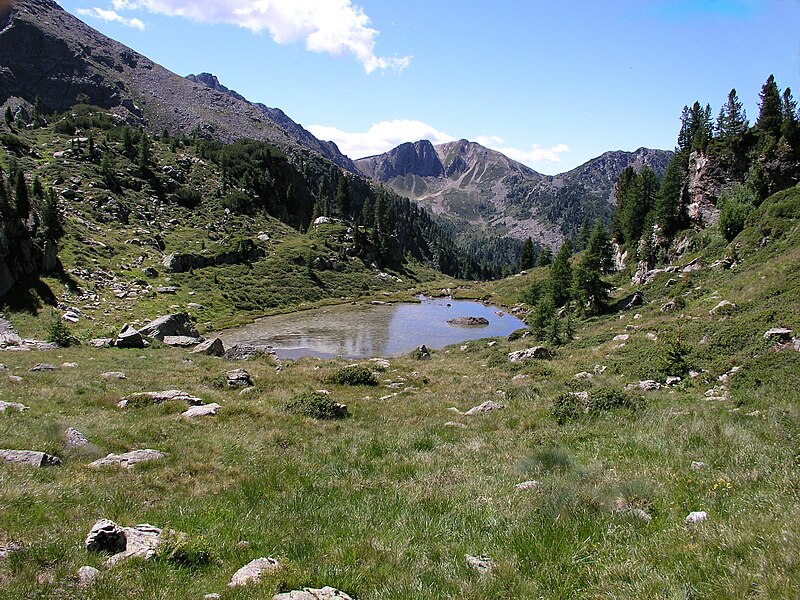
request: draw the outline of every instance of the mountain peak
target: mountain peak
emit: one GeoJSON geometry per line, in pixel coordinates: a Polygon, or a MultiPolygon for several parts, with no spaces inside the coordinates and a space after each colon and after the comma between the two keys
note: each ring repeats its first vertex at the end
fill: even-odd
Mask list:
{"type": "Polygon", "coordinates": [[[265,141],[284,148],[305,148],[328,158],[345,169],[356,171],[355,165],[332,144],[320,141],[280,111],[249,102],[244,97],[221,84],[215,74],[205,73],[184,78],[155,63],[146,57],[95,30],[50,0],[18,0],[10,4],[0,1],[6,8],[5,16],[0,12],[0,105],[33,104],[39,97],[46,112],[62,113],[80,101],[118,112],[127,122],[143,125],[153,132],[169,131],[173,134],[195,135],[228,143],[244,137],[265,141]]]}

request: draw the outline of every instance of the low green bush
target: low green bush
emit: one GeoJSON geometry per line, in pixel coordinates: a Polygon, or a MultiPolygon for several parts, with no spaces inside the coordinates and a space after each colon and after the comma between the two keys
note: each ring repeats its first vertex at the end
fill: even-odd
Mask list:
{"type": "Polygon", "coordinates": [[[558,424],[562,425],[583,415],[594,415],[616,409],[625,409],[633,411],[639,410],[644,404],[644,398],[609,388],[599,387],[588,392],[566,393],[559,395],[554,399],[551,414],[558,424]]]}
{"type": "Polygon", "coordinates": [[[329,420],[345,418],[347,415],[347,410],[346,406],[336,402],[327,394],[316,392],[304,392],[293,397],[285,406],[286,411],[292,414],[301,415],[323,420],[329,420]]]}
{"type": "Polygon", "coordinates": [[[377,378],[373,372],[365,366],[357,365],[351,365],[339,369],[328,376],[327,382],[340,385],[363,386],[376,386],[379,382],[377,378]]]}

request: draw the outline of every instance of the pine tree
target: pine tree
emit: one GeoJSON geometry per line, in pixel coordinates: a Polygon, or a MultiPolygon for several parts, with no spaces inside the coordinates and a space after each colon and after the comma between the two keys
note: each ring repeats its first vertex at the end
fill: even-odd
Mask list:
{"type": "Polygon", "coordinates": [[[721,107],[716,126],[716,137],[721,140],[730,142],[741,138],[748,129],[748,121],[742,103],[738,98],[735,87],[729,93],[727,103],[721,107]]]}
{"type": "Polygon", "coordinates": [[[533,243],[531,237],[528,237],[525,241],[523,245],[521,253],[520,266],[520,270],[526,270],[532,268],[534,263],[534,252],[533,243]]]}
{"type": "Polygon", "coordinates": [[[689,220],[683,200],[684,175],[681,166],[681,158],[676,154],[671,157],[659,187],[655,200],[655,219],[665,236],[671,237],[678,231],[686,227],[689,220]]]}
{"type": "Polygon", "coordinates": [[[40,213],[42,233],[45,239],[52,240],[56,240],[63,236],[64,232],[61,216],[58,210],[55,192],[51,188],[44,198],[41,206],[40,213]]]}
{"type": "Polygon", "coordinates": [[[553,255],[552,250],[549,246],[545,246],[540,253],[537,265],[541,267],[550,265],[553,260],[553,255]]]}
{"type": "Polygon", "coordinates": [[[338,214],[341,218],[346,219],[349,217],[350,209],[350,194],[348,176],[342,176],[339,180],[335,196],[335,203],[338,214]]]}
{"type": "Polygon", "coordinates": [[[2,166],[0,166],[0,218],[6,218],[12,215],[11,205],[9,197],[10,195],[6,185],[6,181],[4,179],[2,166]]]}
{"type": "Polygon", "coordinates": [[[572,271],[570,263],[570,259],[572,255],[572,243],[568,238],[564,242],[556,255],[551,266],[550,271],[551,291],[553,303],[556,307],[560,307],[566,304],[570,300],[572,283],[572,271]]]}
{"type": "Polygon", "coordinates": [[[756,123],[756,127],[762,134],[771,136],[776,140],[780,137],[781,133],[782,119],[782,103],[779,90],[775,82],[774,75],[771,74],[763,86],[760,95],[760,111],[758,119],[756,123]]]}
{"type": "Polygon", "coordinates": [[[788,143],[797,150],[799,149],[798,138],[799,131],[797,113],[797,105],[792,96],[791,90],[788,86],[783,92],[782,115],[782,122],[781,133],[788,143]]]}
{"type": "Polygon", "coordinates": [[[142,131],[140,137],[138,153],[138,165],[141,171],[148,171],[151,165],[151,159],[152,161],[150,142],[149,138],[146,132],[142,131]]]}
{"type": "Polygon", "coordinates": [[[13,114],[10,106],[6,106],[6,108],[4,112],[4,120],[6,124],[9,128],[12,126],[13,120],[13,114]]]}
{"type": "Polygon", "coordinates": [[[24,220],[28,218],[31,208],[28,190],[23,171],[19,171],[16,177],[14,213],[18,217],[24,220]]]}
{"type": "Polygon", "coordinates": [[[625,231],[623,227],[623,215],[627,210],[627,205],[630,201],[630,194],[636,174],[632,167],[628,166],[623,171],[619,177],[615,187],[616,209],[612,224],[612,235],[617,241],[621,245],[626,243],[625,231]]]}
{"type": "Polygon", "coordinates": [[[574,294],[581,311],[588,315],[600,314],[607,306],[611,285],[602,279],[602,274],[609,271],[611,267],[610,244],[606,231],[602,224],[598,223],[593,232],[586,250],[581,260],[575,270],[573,283],[574,294]]]}
{"type": "Polygon", "coordinates": [[[576,250],[579,251],[583,250],[587,247],[592,231],[588,215],[584,217],[576,239],[576,250]]]}

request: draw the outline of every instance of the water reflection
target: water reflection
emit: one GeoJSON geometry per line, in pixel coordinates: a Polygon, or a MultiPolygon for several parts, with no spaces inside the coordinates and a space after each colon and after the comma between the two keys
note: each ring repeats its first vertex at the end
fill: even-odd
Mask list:
{"type": "Polygon", "coordinates": [[[251,324],[222,332],[220,336],[227,347],[236,343],[264,344],[273,346],[280,357],[297,358],[303,356],[364,358],[378,356],[397,356],[408,352],[423,344],[433,349],[469,340],[507,335],[512,331],[525,326],[520,320],[493,307],[474,302],[423,298],[420,304],[366,305],[347,305],[262,318],[251,324]],[[490,325],[479,327],[460,327],[447,324],[449,319],[468,316],[485,317],[490,325]]]}

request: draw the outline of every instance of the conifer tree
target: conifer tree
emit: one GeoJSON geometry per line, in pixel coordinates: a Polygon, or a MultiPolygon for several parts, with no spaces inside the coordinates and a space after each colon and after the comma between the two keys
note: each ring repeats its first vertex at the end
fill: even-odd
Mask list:
{"type": "Polygon", "coordinates": [[[626,241],[622,218],[627,209],[627,205],[629,202],[629,197],[636,175],[634,170],[630,165],[623,170],[619,177],[615,187],[616,208],[612,226],[612,235],[622,246],[626,241]]]}
{"type": "Polygon", "coordinates": [[[588,315],[601,314],[607,307],[611,285],[602,279],[602,274],[611,270],[610,244],[604,227],[599,222],[594,229],[588,246],[575,270],[574,277],[574,295],[580,310],[588,315]]]}
{"type": "Polygon", "coordinates": [[[13,120],[13,114],[10,106],[6,106],[4,113],[4,120],[6,124],[9,128],[12,126],[13,120]]]}
{"type": "Polygon", "coordinates": [[[584,216],[584,217],[576,239],[576,250],[579,251],[583,250],[587,247],[592,231],[588,215],[584,216]]]}
{"type": "Polygon", "coordinates": [[[537,265],[541,267],[550,265],[553,260],[553,255],[552,250],[549,246],[545,246],[540,253],[537,265]]]}
{"type": "Polygon", "coordinates": [[[532,268],[534,264],[534,252],[533,243],[531,237],[528,237],[525,241],[523,245],[521,253],[520,266],[520,270],[526,270],[532,268]]]}
{"type": "Polygon", "coordinates": [[[140,137],[138,153],[138,165],[141,171],[148,171],[151,165],[151,158],[152,160],[150,142],[147,132],[142,131],[140,137]]]}
{"type": "Polygon", "coordinates": [[[788,86],[783,92],[782,115],[782,122],[781,133],[788,143],[797,150],[799,145],[798,141],[799,126],[798,128],[797,105],[792,96],[791,90],[788,86]]]}
{"type": "Polygon", "coordinates": [[[672,155],[658,189],[655,200],[655,219],[665,236],[670,237],[687,225],[688,217],[683,200],[684,175],[681,166],[681,158],[677,155],[672,155]]]}
{"type": "Polygon", "coordinates": [[[553,302],[556,307],[560,307],[566,304],[570,300],[572,283],[572,271],[570,263],[570,259],[572,255],[572,242],[568,239],[565,240],[554,259],[550,269],[551,293],[553,302]]]}
{"type": "Polygon", "coordinates": [[[727,103],[721,107],[716,126],[716,134],[717,138],[729,142],[741,138],[748,129],[748,121],[742,103],[738,98],[735,87],[729,92],[727,103]]]}
{"type": "Polygon", "coordinates": [[[56,198],[54,190],[51,188],[44,198],[41,206],[40,213],[42,232],[43,238],[51,240],[56,240],[63,236],[63,226],[61,217],[58,211],[56,198]]]}
{"type": "Polygon", "coordinates": [[[771,74],[763,86],[760,95],[760,111],[756,126],[762,134],[771,136],[777,140],[781,136],[782,116],[782,103],[780,93],[774,79],[774,75],[771,74]]]}
{"type": "Polygon", "coordinates": [[[335,196],[335,203],[338,214],[341,218],[346,219],[349,217],[350,209],[350,194],[348,176],[343,176],[339,179],[335,196]]]}
{"type": "Polygon", "coordinates": [[[23,172],[19,171],[16,177],[14,211],[16,216],[24,220],[28,218],[31,208],[27,184],[23,172]]]}
{"type": "Polygon", "coordinates": [[[10,203],[9,194],[3,174],[3,170],[0,165],[0,218],[6,218],[10,216],[12,212],[10,203]]]}

